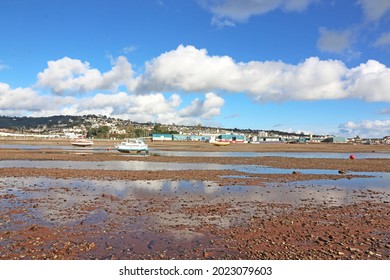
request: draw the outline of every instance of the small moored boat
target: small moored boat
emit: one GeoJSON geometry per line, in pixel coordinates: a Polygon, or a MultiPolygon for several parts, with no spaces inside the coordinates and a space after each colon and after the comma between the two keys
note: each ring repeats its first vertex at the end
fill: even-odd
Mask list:
{"type": "Polygon", "coordinates": [[[216,146],[226,146],[230,144],[230,142],[223,141],[225,142],[220,141],[216,141],[211,143],[216,146]]]}
{"type": "Polygon", "coordinates": [[[148,145],[143,142],[143,140],[139,139],[128,139],[124,142],[122,142],[118,145],[116,147],[119,152],[129,153],[132,152],[141,152],[143,151],[148,152],[148,145]]]}
{"type": "Polygon", "coordinates": [[[79,138],[69,143],[71,144],[71,145],[79,147],[87,147],[95,145],[93,144],[95,143],[91,140],[83,138],[79,138]]]}

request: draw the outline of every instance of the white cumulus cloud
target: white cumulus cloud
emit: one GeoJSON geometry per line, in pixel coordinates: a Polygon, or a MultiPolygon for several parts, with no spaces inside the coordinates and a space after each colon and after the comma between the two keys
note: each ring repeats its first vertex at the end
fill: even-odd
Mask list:
{"type": "Polygon", "coordinates": [[[367,63],[361,64],[357,67],[353,68],[349,70],[346,76],[346,80],[349,85],[346,90],[350,97],[360,98],[369,101],[377,102],[380,101],[390,102],[390,69],[385,66],[377,61],[373,60],[369,60],[367,63]]]}
{"type": "Polygon", "coordinates": [[[213,88],[222,88],[226,87],[226,83],[230,83],[234,82],[235,76],[239,74],[239,70],[233,59],[227,56],[208,56],[205,49],[199,50],[192,46],[184,46],[180,45],[176,50],[170,51],[163,54],[149,62],[146,63],[146,71],[140,78],[138,86],[138,90],[145,91],[164,91],[174,89],[179,89],[187,91],[199,91],[210,90],[213,88]]]}
{"type": "Polygon", "coordinates": [[[0,114],[4,115],[13,116],[49,116],[63,113],[63,109],[78,102],[75,98],[69,97],[46,95],[41,94],[40,92],[28,87],[26,88],[21,88],[21,87],[14,89],[7,84],[0,82],[0,114]]]}
{"type": "Polygon", "coordinates": [[[48,67],[38,75],[37,87],[12,89],[8,84],[0,83],[0,114],[13,115],[35,115],[72,114],[76,115],[91,114],[102,114],[144,122],[152,121],[164,123],[191,124],[211,122],[213,118],[220,115],[225,102],[224,95],[237,93],[245,95],[255,102],[275,102],[295,100],[325,100],[358,99],[370,102],[390,102],[390,68],[374,59],[349,69],[341,60],[322,60],[317,57],[310,57],[298,64],[290,64],[279,61],[259,61],[237,62],[230,56],[209,55],[206,49],[180,45],[177,49],[169,51],[145,63],[145,71],[135,76],[127,59],[122,56],[114,61],[111,70],[104,73],[77,59],[65,58],[48,62],[48,67]],[[187,105],[183,104],[181,95],[186,93],[199,94],[187,105]],[[127,91],[119,91],[121,86],[127,86],[127,91]],[[47,87],[51,92],[46,92],[47,87]]]}
{"type": "Polygon", "coordinates": [[[26,111],[38,111],[46,107],[53,106],[47,103],[47,98],[43,96],[40,96],[37,92],[30,88],[20,88],[12,89],[8,84],[0,82],[0,113],[7,115],[13,115],[20,111],[28,112],[26,111]]]}
{"type": "Polygon", "coordinates": [[[196,99],[192,101],[191,105],[181,110],[178,114],[182,117],[198,117],[209,120],[216,116],[220,115],[220,110],[224,103],[224,99],[214,93],[210,92],[205,94],[205,100],[196,99]]]}
{"type": "Polygon", "coordinates": [[[358,135],[364,138],[381,138],[385,135],[390,135],[390,120],[366,120],[359,123],[351,122],[344,123],[339,126],[340,132],[347,136],[352,137],[358,135]]]}
{"type": "Polygon", "coordinates": [[[111,70],[102,74],[99,70],[91,68],[88,62],[83,62],[77,59],[74,59],[67,57],[54,61],[48,61],[48,68],[38,74],[38,86],[48,88],[54,93],[63,95],[68,94],[77,94],[97,90],[116,89],[121,85],[125,85],[131,89],[133,81],[133,72],[130,64],[125,57],[121,56],[115,61],[111,70]]]}
{"type": "Polygon", "coordinates": [[[124,92],[119,92],[113,94],[99,93],[93,96],[80,98],[61,96],[56,98],[63,105],[54,112],[50,106],[41,107],[41,111],[33,112],[33,116],[53,115],[57,114],[74,115],[100,114],[125,119],[129,119],[140,122],[148,122],[171,123],[190,125],[207,122],[213,117],[219,115],[220,109],[224,104],[224,100],[213,93],[207,93],[204,100],[197,98],[187,107],[181,109],[182,99],[178,94],[173,94],[166,98],[162,93],[157,93],[138,95],[131,94],[124,92]]]}
{"type": "Polygon", "coordinates": [[[377,61],[370,60],[354,68],[348,69],[343,62],[338,60],[321,60],[316,57],[311,57],[296,65],[273,61],[266,61],[236,62],[229,56],[210,56],[205,49],[198,49],[192,46],[180,46],[176,49],[165,53],[147,63],[145,73],[139,77],[137,91],[141,92],[178,90],[192,92],[204,92],[216,90],[244,93],[256,101],[313,100],[351,98],[363,99],[369,101],[389,101],[390,80],[389,75],[389,68],[377,61]]]}
{"type": "MultiPolygon", "coordinates": [[[[353,68],[348,68],[341,60],[322,60],[317,57],[310,57],[298,64],[288,64],[281,61],[260,61],[238,62],[228,56],[209,55],[206,49],[198,49],[193,46],[185,46],[181,45],[176,49],[169,51],[145,63],[145,72],[134,76],[130,63],[123,57],[119,57],[111,70],[103,74],[97,69],[91,69],[88,64],[76,59],[65,58],[47,63],[49,67],[39,74],[38,86],[51,89],[53,93],[61,95],[93,92],[97,90],[110,89],[113,95],[120,85],[127,85],[128,93],[143,95],[165,92],[196,92],[203,93],[208,92],[225,91],[235,93],[244,93],[254,101],[261,102],[296,100],[318,100],[352,98],[375,102],[382,101],[389,102],[390,78],[390,69],[383,64],[375,60],[370,60],[353,68]]],[[[193,110],[197,111],[198,101],[194,100],[193,110]]]]}

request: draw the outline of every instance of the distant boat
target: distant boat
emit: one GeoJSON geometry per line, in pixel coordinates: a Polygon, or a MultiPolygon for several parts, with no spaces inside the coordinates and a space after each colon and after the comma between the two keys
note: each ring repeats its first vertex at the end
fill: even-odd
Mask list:
{"type": "Polygon", "coordinates": [[[79,138],[69,143],[71,144],[71,145],[79,147],[89,147],[94,145],[94,142],[91,140],[90,140],[83,138],[79,138]]]}
{"type": "Polygon", "coordinates": [[[124,142],[122,142],[118,145],[116,147],[119,152],[129,153],[132,152],[141,152],[143,151],[148,152],[148,145],[143,142],[143,141],[144,140],[132,138],[134,139],[128,139],[124,142]]]}
{"type": "Polygon", "coordinates": [[[230,142],[224,141],[225,142],[219,141],[214,141],[216,142],[211,142],[213,145],[218,146],[226,146],[230,144],[230,142]]]}

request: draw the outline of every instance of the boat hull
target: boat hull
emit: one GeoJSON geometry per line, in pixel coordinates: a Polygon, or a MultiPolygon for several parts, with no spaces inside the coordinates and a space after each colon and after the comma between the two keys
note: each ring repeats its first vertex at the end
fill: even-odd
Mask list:
{"type": "Polygon", "coordinates": [[[137,152],[137,153],[144,152],[148,152],[148,145],[146,144],[142,141],[138,139],[129,139],[125,142],[123,142],[115,147],[120,152],[124,153],[137,152]]]}
{"type": "Polygon", "coordinates": [[[82,141],[78,142],[77,141],[75,142],[71,142],[72,147],[73,146],[82,147],[88,147],[93,146],[94,143],[92,142],[80,142],[82,141]]]}
{"type": "Polygon", "coordinates": [[[148,148],[131,148],[127,147],[123,146],[125,147],[118,146],[117,149],[118,151],[123,153],[138,152],[147,152],[148,150],[148,148]]]}
{"type": "Polygon", "coordinates": [[[213,142],[212,144],[216,146],[226,146],[230,145],[230,142],[213,142]]]}

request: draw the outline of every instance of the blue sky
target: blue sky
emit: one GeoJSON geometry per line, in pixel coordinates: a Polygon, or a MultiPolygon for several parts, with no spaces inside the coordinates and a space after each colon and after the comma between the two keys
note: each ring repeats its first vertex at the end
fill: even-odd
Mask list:
{"type": "Polygon", "coordinates": [[[171,124],[197,124],[233,128],[272,129],[295,132],[310,132],[316,134],[332,134],[341,136],[382,137],[390,134],[390,0],[384,0],[126,0],[2,0],[0,6],[0,115],[19,116],[33,116],[101,114],[142,122],[150,121],[171,124]]]}

